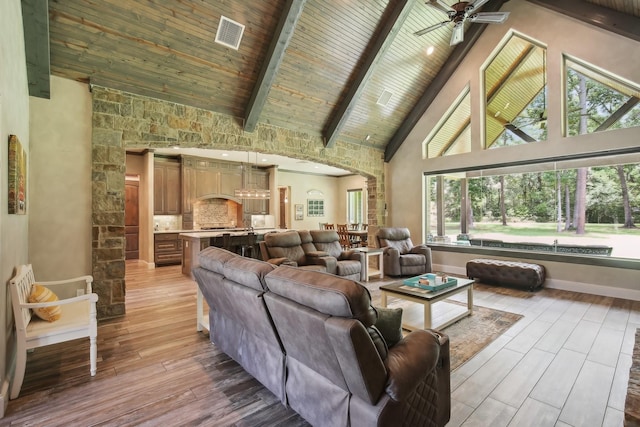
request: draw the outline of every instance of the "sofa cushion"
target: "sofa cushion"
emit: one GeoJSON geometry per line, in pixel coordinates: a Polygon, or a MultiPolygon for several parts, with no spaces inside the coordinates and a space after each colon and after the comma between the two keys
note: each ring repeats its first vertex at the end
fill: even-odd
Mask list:
{"type": "Polygon", "coordinates": [[[335,230],[311,230],[310,233],[313,240],[315,246],[318,250],[323,251],[336,258],[339,259],[343,253],[343,249],[340,244],[340,240],[338,235],[335,230]]]}
{"type": "Polygon", "coordinates": [[[408,228],[400,227],[389,227],[385,228],[380,228],[377,233],[377,237],[380,245],[380,247],[389,247],[397,249],[400,254],[404,254],[409,253],[414,246],[410,237],[410,232],[408,228]]]}
{"type": "Polygon", "coordinates": [[[371,297],[368,289],[359,283],[331,274],[308,271],[286,266],[280,266],[265,277],[266,283],[269,290],[278,295],[314,309],[322,313],[333,316],[357,319],[367,327],[373,325],[377,318],[377,313],[371,305],[371,297]]]}
{"type": "Polygon", "coordinates": [[[337,274],[340,276],[345,276],[358,275],[361,273],[362,267],[360,260],[342,260],[337,263],[337,274]]]}
{"type": "Polygon", "coordinates": [[[299,265],[306,265],[306,256],[302,246],[301,236],[298,231],[294,230],[284,232],[265,235],[264,240],[265,245],[268,247],[270,258],[286,258],[297,263],[299,265]]]}
{"type": "Polygon", "coordinates": [[[221,248],[210,246],[200,252],[198,256],[199,265],[206,269],[219,274],[223,274],[223,267],[226,262],[231,259],[240,256],[236,254],[221,248]]]}
{"type": "Polygon", "coordinates": [[[425,263],[425,257],[421,254],[405,254],[404,256],[400,257],[399,262],[401,266],[423,266],[425,263]]]}
{"type": "Polygon", "coordinates": [[[229,260],[224,264],[223,273],[226,278],[235,282],[259,291],[266,290],[265,280],[265,276],[276,268],[273,264],[246,257],[238,256],[229,260]]]}

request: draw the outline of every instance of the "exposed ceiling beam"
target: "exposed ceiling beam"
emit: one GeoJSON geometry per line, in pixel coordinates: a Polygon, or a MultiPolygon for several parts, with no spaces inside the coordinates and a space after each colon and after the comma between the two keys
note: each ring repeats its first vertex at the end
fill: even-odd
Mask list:
{"type": "Polygon", "coordinates": [[[380,31],[376,31],[376,36],[373,40],[373,44],[368,50],[370,53],[366,58],[353,82],[350,86],[342,102],[338,104],[334,111],[331,119],[325,128],[323,132],[326,147],[329,148],[333,146],[342,128],[347,121],[354,107],[361,96],[366,84],[374,70],[376,65],[384,55],[386,51],[391,45],[394,39],[411,11],[414,1],[410,0],[401,0],[396,2],[389,17],[385,19],[383,27],[380,31]]]}
{"type": "Polygon", "coordinates": [[[48,0],[21,0],[25,45],[25,50],[29,95],[36,97],[50,99],[50,65],[48,0]]]}
{"type": "Polygon", "coordinates": [[[640,41],[640,18],[629,14],[620,12],[582,0],[527,0],[527,1],[563,14],[586,23],[596,26],[634,40],[640,41]]]}
{"type": "Polygon", "coordinates": [[[535,139],[525,132],[511,123],[508,123],[503,126],[506,128],[526,142],[528,143],[537,142],[535,139]]]}
{"type": "MultiPolygon", "coordinates": [[[[434,100],[437,95],[466,56],[480,36],[484,30],[487,24],[474,24],[466,31],[464,41],[457,46],[444,64],[439,72],[417,102],[398,129],[387,145],[385,152],[385,162],[389,162],[400,147],[403,142],[434,100]]],[[[493,12],[498,11],[507,0],[495,0],[482,7],[482,12],[493,12]]]]}
{"type": "Polygon", "coordinates": [[[621,106],[606,119],[594,132],[610,129],[609,128],[620,119],[640,102],[639,98],[632,96],[621,106]]]}
{"type": "Polygon", "coordinates": [[[306,0],[287,0],[283,13],[276,29],[274,37],[271,42],[264,62],[250,98],[245,114],[244,130],[248,132],[254,131],[280,66],[284,57],[285,51],[293,35],[295,28],[300,17],[306,0]]]}

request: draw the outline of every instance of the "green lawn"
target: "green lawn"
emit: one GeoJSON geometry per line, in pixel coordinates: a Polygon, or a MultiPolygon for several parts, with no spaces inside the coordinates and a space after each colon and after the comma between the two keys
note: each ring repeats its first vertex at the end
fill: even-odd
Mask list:
{"type": "MultiPolygon", "coordinates": [[[[499,223],[483,223],[474,223],[474,228],[470,230],[470,234],[498,233],[513,236],[538,236],[561,237],[581,237],[580,235],[576,235],[574,231],[568,231],[556,232],[556,223],[536,223],[532,222],[522,223],[515,223],[504,226],[499,223]]],[[[581,236],[588,237],[605,237],[608,235],[627,235],[640,236],[640,228],[632,229],[626,229],[614,224],[586,224],[586,233],[581,236]]],[[[459,223],[451,223],[446,225],[451,229],[455,229],[459,227],[459,223]]]]}

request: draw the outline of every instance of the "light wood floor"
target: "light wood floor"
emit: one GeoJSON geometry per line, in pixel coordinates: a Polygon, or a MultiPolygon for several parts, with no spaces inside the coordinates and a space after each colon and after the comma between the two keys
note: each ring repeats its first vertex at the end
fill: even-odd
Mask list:
{"type": "MultiPolygon", "coordinates": [[[[211,344],[207,335],[195,331],[195,284],[181,274],[179,266],[148,270],[134,262],[127,262],[127,316],[100,322],[98,334],[98,373],[94,378],[89,375],[88,340],[40,348],[28,356],[26,379],[20,397],[10,402],[5,418],[0,420],[0,425],[86,426],[95,425],[292,426],[307,425],[298,415],[283,407],[277,399],[235,363],[211,344]]],[[[621,426],[635,330],[640,324],[640,303],[547,289],[532,294],[496,288],[480,287],[473,296],[476,305],[519,313],[525,315],[510,330],[452,373],[452,419],[448,426],[621,426]]],[[[368,286],[375,287],[381,282],[374,279],[368,286]]],[[[457,298],[465,302],[464,294],[457,298]]]]}

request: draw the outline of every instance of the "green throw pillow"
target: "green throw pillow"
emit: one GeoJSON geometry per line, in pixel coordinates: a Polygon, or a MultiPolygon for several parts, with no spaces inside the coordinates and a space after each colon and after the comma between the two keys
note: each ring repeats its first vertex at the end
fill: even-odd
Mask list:
{"type": "Polygon", "coordinates": [[[401,322],[402,324],[402,308],[387,308],[375,307],[378,314],[378,318],[374,326],[378,329],[384,338],[389,348],[393,347],[398,342],[403,338],[401,322]]]}

